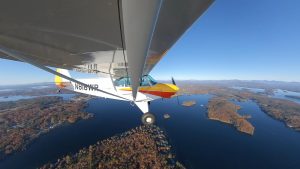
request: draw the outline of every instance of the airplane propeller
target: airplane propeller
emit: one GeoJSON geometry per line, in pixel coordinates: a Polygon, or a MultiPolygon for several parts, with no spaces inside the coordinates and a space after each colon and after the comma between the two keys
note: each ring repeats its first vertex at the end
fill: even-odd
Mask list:
{"type": "Polygon", "coordinates": [[[173,85],[176,85],[176,83],[173,77],[172,76],[172,80],[171,78],[173,85]]]}
{"type": "MultiPolygon", "coordinates": [[[[172,84],[176,86],[176,83],[173,77],[170,79],[172,80],[172,84]]],[[[176,97],[178,106],[179,104],[179,98],[177,94],[176,97]]]]}

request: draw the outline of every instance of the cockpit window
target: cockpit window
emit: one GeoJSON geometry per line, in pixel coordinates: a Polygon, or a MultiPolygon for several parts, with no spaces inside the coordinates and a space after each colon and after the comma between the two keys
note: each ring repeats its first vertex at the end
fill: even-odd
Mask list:
{"type": "Polygon", "coordinates": [[[140,86],[152,86],[156,84],[157,82],[149,75],[145,75],[144,77],[143,75],[140,86]]]}
{"type": "Polygon", "coordinates": [[[115,80],[114,84],[115,82],[115,86],[129,87],[131,84],[131,82],[129,78],[127,77],[124,77],[120,78],[116,80],[115,80]]]}
{"type": "MultiPolygon", "coordinates": [[[[140,86],[152,86],[158,83],[149,75],[144,75],[141,80],[141,82],[140,86]]],[[[130,78],[126,77],[121,77],[123,78],[120,78],[116,80],[115,80],[114,84],[115,82],[115,86],[129,87],[131,84],[130,78]]]]}

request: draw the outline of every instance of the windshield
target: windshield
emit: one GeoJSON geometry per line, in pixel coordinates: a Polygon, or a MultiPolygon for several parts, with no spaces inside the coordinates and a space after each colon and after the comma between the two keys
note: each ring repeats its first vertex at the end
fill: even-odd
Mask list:
{"type": "Polygon", "coordinates": [[[115,86],[118,86],[127,87],[131,85],[131,82],[129,77],[124,77],[120,78],[116,80],[115,80],[114,84],[115,82],[115,86]]]}
{"type": "MultiPolygon", "coordinates": [[[[141,80],[140,86],[152,86],[158,83],[149,75],[144,75],[141,80]]],[[[120,78],[116,80],[115,80],[114,84],[115,82],[115,86],[118,86],[127,87],[131,85],[131,82],[129,77],[124,77],[120,78]]]]}
{"type": "Polygon", "coordinates": [[[140,86],[152,86],[158,83],[149,75],[145,75],[144,77],[143,75],[140,86]]]}

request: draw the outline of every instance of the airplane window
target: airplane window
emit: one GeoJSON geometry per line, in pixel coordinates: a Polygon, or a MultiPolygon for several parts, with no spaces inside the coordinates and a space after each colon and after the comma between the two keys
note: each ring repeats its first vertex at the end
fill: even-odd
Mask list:
{"type": "Polygon", "coordinates": [[[157,81],[149,75],[146,76],[150,79],[151,84],[153,85],[157,84],[157,81]]]}
{"type": "Polygon", "coordinates": [[[146,75],[142,77],[141,86],[152,86],[156,84],[157,83],[150,75],[146,75]]]}
{"type": "MultiPolygon", "coordinates": [[[[149,75],[144,75],[146,76],[143,76],[141,80],[141,84],[139,85],[144,86],[152,86],[158,83],[149,75]]],[[[116,80],[114,81],[116,82],[114,82],[116,86],[120,86],[127,87],[131,85],[130,78],[126,77],[121,77],[123,78],[120,78],[116,80]]]]}
{"type": "Polygon", "coordinates": [[[141,84],[141,86],[151,86],[151,84],[148,78],[144,76],[142,79],[141,84]]]}
{"type": "MultiPolygon", "coordinates": [[[[144,77],[143,75],[141,82],[141,86],[152,86],[156,84],[157,83],[151,76],[147,75],[145,75],[144,77]]],[[[127,77],[122,77],[120,78],[116,80],[115,80],[114,84],[115,82],[115,86],[118,86],[127,87],[131,85],[130,79],[127,77]]]]}
{"type": "Polygon", "coordinates": [[[115,80],[115,84],[116,86],[120,86],[127,87],[131,85],[130,79],[127,77],[121,77],[123,78],[118,78],[120,79],[115,80]]]}

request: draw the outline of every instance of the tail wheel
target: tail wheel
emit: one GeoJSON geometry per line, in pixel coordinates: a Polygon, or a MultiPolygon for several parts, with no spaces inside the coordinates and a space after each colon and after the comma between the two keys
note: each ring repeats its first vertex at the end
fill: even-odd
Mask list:
{"type": "Polygon", "coordinates": [[[143,124],[148,125],[156,123],[155,122],[155,116],[152,114],[148,112],[148,113],[143,114],[142,118],[141,119],[143,124]]]}

